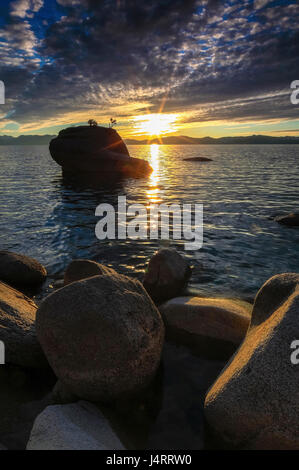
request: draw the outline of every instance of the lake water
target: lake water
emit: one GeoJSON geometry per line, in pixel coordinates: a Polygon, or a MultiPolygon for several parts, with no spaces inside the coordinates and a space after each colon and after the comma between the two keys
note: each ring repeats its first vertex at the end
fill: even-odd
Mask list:
{"type": "MultiPolygon", "coordinates": [[[[155,240],[99,241],[95,235],[95,226],[98,219],[95,215],[95,209],[98,204],[105,202],[116,205],[118,196],[126,194],[128,203],[202,203],[204,208],[204,242],[201,250],[184,252],[195,268],[190,285],[197,288],[204,295],[231,296],[252,298],[261,285],[271,276],[277,273],[299,270],[299,229],[281,226],[269,217],[298,209],[298,171],[299,145],[194,145],[165,146],[129,146],[131,156],[147,159],[155,170],[150,177],[136,180],[132,179],[91,187],[74,183],[62,178],[60,167],[52,160],[46,146],[0,146],[0,174],[1,194],[0,249],[7,249],[33,256],[45,264],[51,277],[61,276],[67,264],[74,258],[89,258],[111,266],[123,273],[142,275],[148,260],[159,246],[165,246],[166,242],[155,240]],[[183,161],[184,158],[197,156],[212,158],[211,162],[204,163],[183,161]]],[[[175,242],[169,243],[183,252],[183,241],[175,242]]]]}

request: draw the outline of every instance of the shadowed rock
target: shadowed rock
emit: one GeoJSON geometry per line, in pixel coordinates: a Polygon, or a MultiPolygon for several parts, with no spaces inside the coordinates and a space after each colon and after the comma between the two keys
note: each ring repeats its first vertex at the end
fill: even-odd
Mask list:
{"type": "Polygon", "coordinates": [[[299,226],[299,213],[291,213],[286,215],[275,217],[275,221],[283,225],[290,226],[299,226]]]}
{"type": "Polygon", "coordinates": [[[114,270],[94,261],[86,259],[78,259],[72,261],[68,266],[65,272],[64,277],[64,285],[68,285],[72,282],[91,277],[98,275],[107,274],[117,274],[114,270]]]}
{"type": "Polygon", "coordinates": [[[173,248],[162,248],[153,255],[149,262],[144,279],[143,284],[148,293],[155,302],[161,302],[173,297],[177,297],[186,285],[191,275],[191,269],[187,260],[173,248]]]}
{"type": "Polygon", "coordinates": [[[147,161],[130,157],[127,147],[117,132],[111,128],[97,126],[93,127],[87,126],[79,126],[65,129],[59,132],[59,136],[51,140],[49,149],[52,157],[62,168],[65,174],[75,174],[85,176],[89,175],[93,178],[98,174],[99,176],[108,175],[106,176],[114,175],[134,177],[140,177],[148,175],[153,171],[147,161]]]}
{"type": "Polygon", "coordinates": [[[222,357],[227,355],[231,355],[244,338],[250,322],[252,306],[246,302],[223,299],[191,297],[179,297],[170,300],[158,307],[164,321],[166,330],[167,337],[192,348],[196,352],[207,354],[212,357],[222,357]]]}
{"type": "Polygon", "coordinates": [[[10,284],[15,285],[32,286],[41,284],[45,280],[47,273],[45,267],[33,258],[20,254],[8,251],[0,251],[0,279],[10,284]]]}
{"type": "Polygon", "coordinates": [[[20,292],[5,284],[0,281],[0,340],[5,344],[5,362],[30,368],[47,367],[47,362],[36,337],[35,328],[35,319],[37,307],[33,301],[20,292]]]}
{"type": "Polygon", "coordinates": [[[275,276],[268,280],[259,291],[256,297],[253,310],[251,323],[247,334],[239,349],[210,389],[205,400],[205,415],[213,431],[225,442],[233,447],[249,449],[299,449],[299,429],[298,414],[299,392],[299,368],[291,360],[292,351],[291,346],[294,340],[299,338],[299,274],[288,273],[275,276]]]}
{"type": "Polygon", "coordinates": [[[108,402],[118,398],[137,393],[147,386],[153,378],[159,364],[164,336],[164,327],[160,314],[139,281],[115,273],[111,275],[104,274],[72,283],[54,292],[43,301],[37,312],[37,334],[49,362],[57,376],[67,387],[70,392],[81,398],[96,401],[108,402]]]}

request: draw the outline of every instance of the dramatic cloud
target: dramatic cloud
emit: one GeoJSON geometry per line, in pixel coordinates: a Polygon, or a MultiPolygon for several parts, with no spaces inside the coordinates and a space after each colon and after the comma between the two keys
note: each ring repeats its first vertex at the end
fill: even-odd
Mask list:
{"type": "Polygon", "coordinates": [[[245,1],[187,0],[102,0],[56,0],[14,0],[8,5],[4,23],[0,26],[1,54],[0,79],[5,81],[8,91],[7,113],[10,118],[29,128],[39,123],[46,125],[72,120],[79,123],[89,111],[101,116],[114,112],[126,118],[136,112],[158,111],[164,102],[164,111],[185,113],[184,122],[233,120],[238,121],[297,119],[296,108],[290,105],[289,88],[291,81],[299,78],[299,6],[296,1],[279,1],[249,0],[245,1]]]}

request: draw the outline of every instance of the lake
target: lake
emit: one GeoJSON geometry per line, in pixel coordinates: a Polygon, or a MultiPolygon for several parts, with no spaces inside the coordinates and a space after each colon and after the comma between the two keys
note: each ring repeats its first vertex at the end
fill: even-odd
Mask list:
{"type": "Polygon", "coordinates": [[[47,146],[0,146],[1,176],[1,194],[0,249],[7,249],[35,257],[47,267],[50,278],[59,278],[70,261],[75,258],[89,258],[113,267],[121,273],[134,274],[141,278],[149,258],[161,246],[175,246],[189,258],[194,268],[190,285],[203,295],[227,296],[252,299],[259,288],[269,277],[277,273],[297,271],[299,263],[299,232],[297,228],[290,228],[279,225],[271,217],[285,212],[298,211],[298,167],[299,145],[142,145],[129,147],[131,156],[147,159],[155,170],[149,178],[125,180],[90,186],[75,183],[62,177],[61,169],[51,158],[47,146]],[[128,203],[193,203],[204,204],[204,246],[198,251],[184,251],[184,241],[134,240],[98,240],[95,235],[95,226],[98,220],[94,210],[102,201],[116,206],[119,195],[126,195],[128,203]],[[182,159],[197,156],[212,158],[211,162],[189,162],[182,159]]]}

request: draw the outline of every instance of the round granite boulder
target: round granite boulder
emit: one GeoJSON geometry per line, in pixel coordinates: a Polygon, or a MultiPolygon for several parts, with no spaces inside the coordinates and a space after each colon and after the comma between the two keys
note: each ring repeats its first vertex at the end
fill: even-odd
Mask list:
{"type": "Polygon", "coordinates": [[[68,266],[65,272],[64,277],[64,285],[67,285],[73,282],[98,275],[107,274],[116,274],[116,272],[112,269],[94,261],[86,259],[78,259],[72,261],[68,266]]]}
{"type": "Polygon", "coordinates": [[[0,251],[0,279],[3,281],[13,285],[35,286],[41,284],[45,279],[47,275],[46,269],[43,265],[33,258],[20,254],[8,251],[0,251]]]}
{"type": "Polygon", "coordinates": [[[54,292],[43,301],[37,312],[37,335],[49,362],[57,376],[70,392],[81,398],[93,401],[109,402],[121,397],[137,393],[151,382],[159,365],[164,337],[164,327],[160,314],[139,281],[116,273],[96,276],[72,283],[54,292]]]}
{"type": "Polygon", "coordinates": [[[191,275],[191,268],[186,258],[182,255],[172,248],[162,248],[153,255],[149,262],[143,282],[145,288],[153,300],[158,303],[178,296],[186,285],[191,275]]]}

